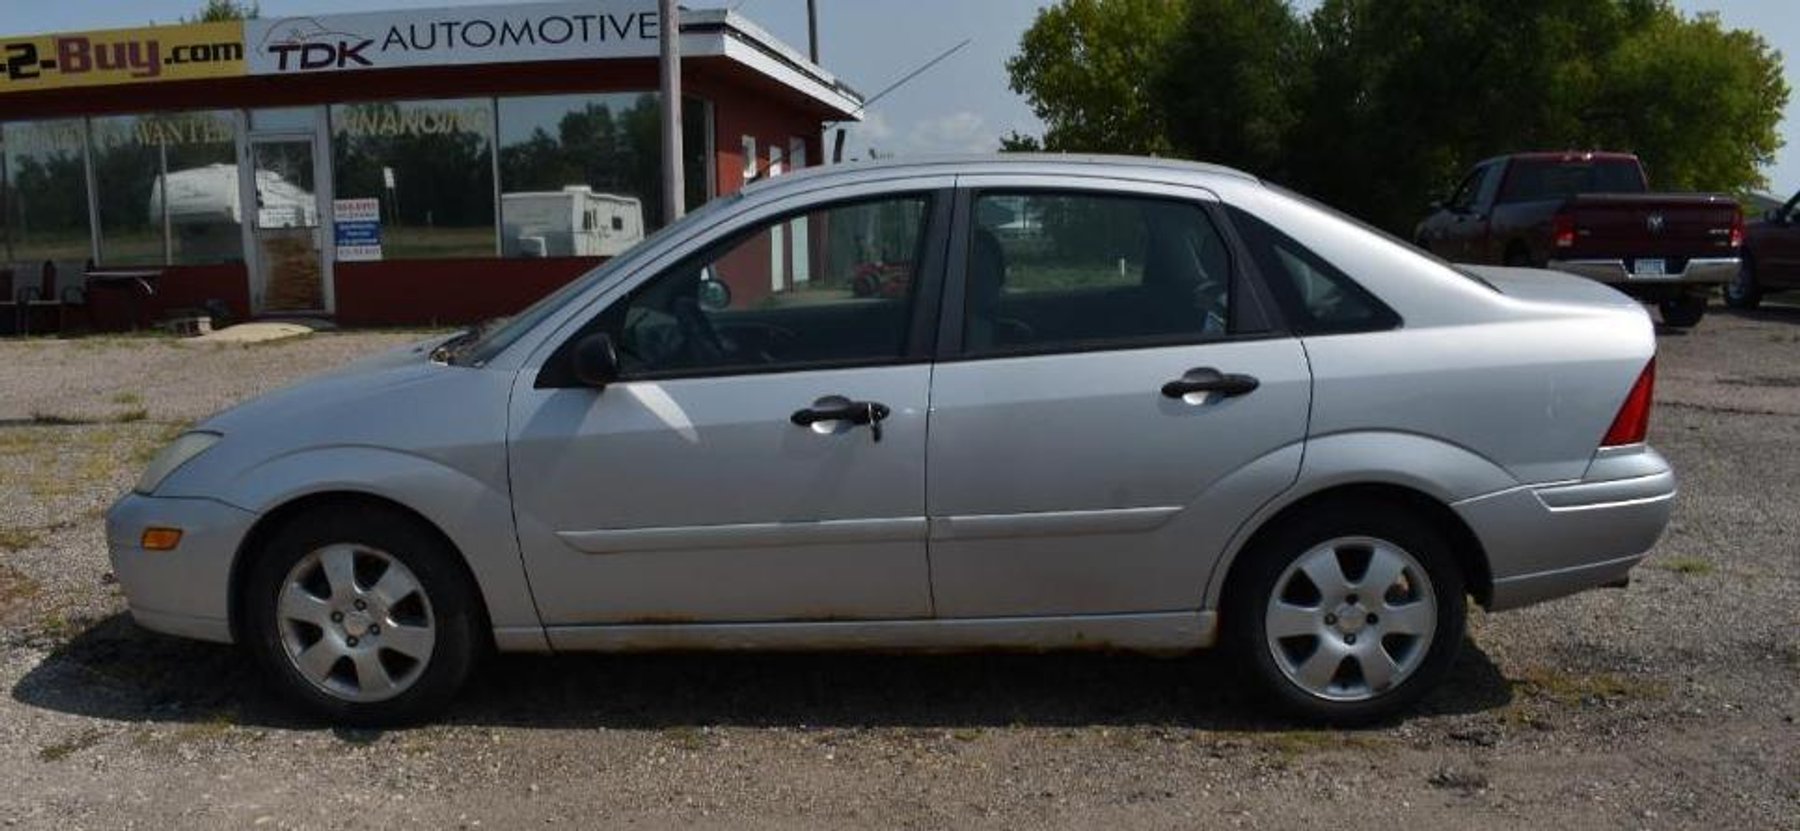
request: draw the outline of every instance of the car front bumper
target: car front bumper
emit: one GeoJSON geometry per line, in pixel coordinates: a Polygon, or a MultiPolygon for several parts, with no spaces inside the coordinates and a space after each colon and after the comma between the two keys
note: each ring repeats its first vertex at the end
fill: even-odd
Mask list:
{"type": "Polygon", "coordinates": [[[120,499],[106,514],[108,546],[113,570],[123,588],[134,620],[146,629],[184,637],[224,643],[233,642],[229,608],[231,568],[236,551],[258,515],[209,499],[153,497],[132,493],[120,499]],[[175,528],[183,532],[179,544],[170,551],[150,551],[141,546],[143,531],[149,527],[175,528]]]}
{"type": "Polygon", "coordinates": [[[1541,486],[1525,486],[1459,502],[1452,506],[1482,543],[1493,578],[1493,591],[1487,607],[1492,611],[1512,609],[1597,587],[1624,582],[1630,570],[1650,551],[1666,527],[1677,490],[1674,474],[1662,456],[1644,444],[1630,447],[1603,449],[1581,481],[1541,486]]]}
{"type": "Polygon", "coordinates": [[[1690,258],[1679,273],[1655,274],[1638,274],[1632,267],[1636,262],[1619,259],[1590,259],[1552,260],[1547,263],[1548,268],[1575,274],[1610,285],[1621,286],[1680,285],[1712,285],[1729,283],[1738,272],[1741,260],[1737,257],[1690,258]]]}

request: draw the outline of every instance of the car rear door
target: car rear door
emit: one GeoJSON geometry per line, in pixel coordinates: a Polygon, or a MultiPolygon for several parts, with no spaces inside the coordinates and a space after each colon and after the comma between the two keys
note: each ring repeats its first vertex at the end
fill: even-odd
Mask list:
{"type": "Polygon", "coordinates": [[[554,645],[579,647],[597,624],[929,618],[924,466],[931,349],[950,196],[948,177],[849,187],[727,231],[686,257],[620,289],[591,317],[543,348],[552,352],[521,374],[511,405],[509,459],[519,540],[537,604],[554,645]],[[563,368],[571,345],[598,331],[610,335],[620,356],[622,378],[598,390],[572,383],[563,368]],[[868,260],[903,264],[905,289],[876,297],[857,296],[852,281],[868,260]],[[806,246],[783,245],[801,233],[814,242],[806,246]]]}
{"type": "Polygon", "coordinates": [[[1311,382],[1300,342],[1273,330],[1262,293],[1246,280],[1211,192],[1165,184],[1069,176],[961,176],[957,227],[952,237],[939,363],[934,372],[927,472],[932,587],[938,617],[1048,616],[1195,610],[1208,576],[1228,538],[1254,509],[1292,483],[1299,469],[1311,382]]]}

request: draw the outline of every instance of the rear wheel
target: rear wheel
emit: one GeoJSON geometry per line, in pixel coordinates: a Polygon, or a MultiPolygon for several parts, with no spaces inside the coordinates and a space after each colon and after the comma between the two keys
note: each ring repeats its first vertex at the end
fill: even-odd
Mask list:
{"type": "Polygon", "coordinates": [[[1463,638],[1466,609],[1462,574],[1447,543],[1430,524],[1408,517],[1391,504],[1360,502],[1323,506],[1280,528],[1244,556],[1250,557],[1228,591],[1225,608],[1227,636],[1278,708],[1304,719],[1341,724],[1356,724],[1387,717],[1413,704],[1446,675],[1463,638]]]}
{"type": "Polygon", "coordinates": [[[1697,325],[1704,316],[1707,305],[1707,296],[1703,294],[1684,294],[1679,296],[1659,301],[1658,306],[1663,322],[1670,327],[1687,328],[1697,325]]]}
{"type": "Polygon", "coordinates": [[[1749,310],[1757,308],[1762,300],[1763,292],[1756,279],[1753,260],[1746,256],[1741,262],[1739,271],[1732,281],[1724,287],[1724,299],[1727,305],[1736,309],[1749,310]]]}
{"type": "Polygon", "coordinates": [[[305,708],[335,723],[376,726],[428,717],[448,703],[468,675],[475,659],[479,617],[473,587],[451,550],[417,520],[395,511],[355,507],[308,512],[287,522],[251,566],[243,589],[247,642],[279,690],[305,708]]]}

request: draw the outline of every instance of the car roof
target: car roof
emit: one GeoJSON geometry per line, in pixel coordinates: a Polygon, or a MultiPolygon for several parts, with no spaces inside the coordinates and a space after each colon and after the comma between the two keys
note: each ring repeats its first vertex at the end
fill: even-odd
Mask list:
{"type": "Polygon", "coordinates": [[[929,156],[837,163],[806,168],[749,183],[740,192],[747,197],[778,190],[785,190],[788,185],[852,184],[862,180],[885,179],[911,175],[972,175],[1004,173],[1083,175],[1113,175],[1129,178],[1179,178],[1192,182],[1226,179],[1249,183],[1261,183],[1256,177],[1233,168],[1204,163],[1170,159],[1116,155],[1033,153],[992,153],[986,154],[929,156]]]}
{"type": "Polygon", "coordinates": [[[1637,160],[1637,156],[1631,153],[1618,151],[1565,150],[1561,151],[1527,151],[1494,156],[1477,163],[1481,165],[1504,160],[1551,161],[1604,160],[1637,160]]]}

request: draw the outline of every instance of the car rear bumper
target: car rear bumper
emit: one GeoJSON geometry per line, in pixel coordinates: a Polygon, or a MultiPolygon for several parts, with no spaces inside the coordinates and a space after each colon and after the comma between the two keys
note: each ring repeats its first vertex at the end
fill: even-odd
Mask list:
{"type": "Polygon", "coordinates": [[[1548,261],[1548,268],[1575,274],[1611,285],[1649,286],[1654,285],[1711,285],[1728,283],[1737,273],[1741,264],[1738,257],[1689,258],[1680,272],[1664,274],[1638,274],[1632,267],[1635,261],[1629,263],[1623,259],[1577,259],[1548,261]]]}
{"type": "Polygon", "coordinates": [[[1603,450],[1581,482],[1521,487],[1459,502],[1452,506],[1483,544],[1494,582],[1488,609],[1499,612],[1623,581],[1630,570],[1650,551],[1667,525],[1677,489],[1674,474],[1660,454],[1647,446],[1603,450]]]}
{"type": "Polygon", "coordinates": [[[229,608],[231,566],[238,547],[257,515],[210,499],[151,497],[132,493],[120,499],[108,512],[106,519],[108,547],[113,569],[125,593],[134,620],[144,628],[178,636],[225,643],[232,642],[229,608]],[[140,541],[146,527],[180,528],[182,534],[179,544],[171,551],[144,550],[140,541]]]}

